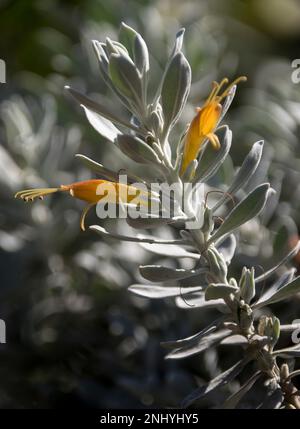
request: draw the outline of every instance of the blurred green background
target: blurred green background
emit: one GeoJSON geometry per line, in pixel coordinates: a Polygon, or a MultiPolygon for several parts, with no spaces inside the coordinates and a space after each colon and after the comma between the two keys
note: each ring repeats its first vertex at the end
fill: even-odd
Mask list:
{"type": "MultiPolygon", "coordinates": [[[[100,79],[90,41],[94,39],[116,38],[120,23],[124,21],[141,32],[150,49],[154,91],[176,33],[182,26],[186,27],[185,53],[193,69],[193,83],[188,105],[182,119],[182,126],[190,120],[193,110],[209,93],[211,80],[247,74],[249,81],[241,86],[226,121],[232,128],[234,137],[230,160],[216,179],[216,184],[229,182],[234,172],[233,165],[238,165],[255,140],[264,139],[266,143],[264,160],[258,179],[269,179],[278,193],[262,217],[262,226],[254,222],[241,232],[241,243],[234,268],[238,273],[244,264],[264,265],[266,270],[297,238],[299,225],[300,167],[299,139],[300,131],[300,85],[292,82],[292,60],[300,56],[300,3],[296,0],[194,0],[126,1],[68,0],[20,1],[0,0],[0,58],[6,61],[7,82],[0,85],[0,318],[6,322],[7,342],[0,345],[0,408],[123,407],[177,407],[182,398],[196,386],[196,380],[206,380],[216,375],[240,351],[223,347],[183,361],[166,361],[159,341],[191,335],[207,322],[211,312],[178,310],[171,301],[145,301],[130,295],[126,289],[133,281],[139,280],[137,264],[157,260],[133,244],[102,240],[90,232],[80,232],[79,221],[82,205],[71,199],[58,197],[29,206],[14,200],[12,195],[18,190],[33,186],[54,186],[92,176],[73,156],[81,152],[116,170],[124,167],[125,159],[89,126],[80,108],[64,93],[63,86],[68,84],[102,100],[113,98],[100,79]]],[[[290,323],[299,317],[299,298],[284,307],[276,306],[282,322],[290,323]]]]}

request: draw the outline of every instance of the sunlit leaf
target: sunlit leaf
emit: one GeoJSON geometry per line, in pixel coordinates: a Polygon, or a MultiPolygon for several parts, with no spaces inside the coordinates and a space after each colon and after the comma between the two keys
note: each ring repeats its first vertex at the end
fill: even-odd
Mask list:
{"type": "Polygon", "coordinates": [[[130,291],[137,295],[148,298],[155,298],[159,299],[160,298],[173,297],[181,295],[186,295],[195,292],[201,291],[203,287],[175,287],[151,285],[151,284],[147,285],[139,284],[135,284],[129,287],[129,291],[130,291]]]}

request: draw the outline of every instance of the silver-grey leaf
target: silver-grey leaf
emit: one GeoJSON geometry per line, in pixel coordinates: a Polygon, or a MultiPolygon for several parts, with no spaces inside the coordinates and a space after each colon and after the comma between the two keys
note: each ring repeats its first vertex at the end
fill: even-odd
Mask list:
{"type": "Polygon", "coordinates": [[[228,306],[223,302],[225,301],[221,299],[215,300],[206,301],[204,293],[198,292],[200,293],[195,293],[190,296],[189,297],[189,298],[184,300],[180,297],[176,298],[176,304],[179,308],[191,310],[191,309],[195,309],[200,308],[205,309],[212,308],[217,310],[223,313],[228,313],[229,311],[228,306]]]}
{"type": "Polygon", "coordinates": [[[138,229],[148,229],[157,228],[161,226],[165,225],[173,221],[170,219],[164,218],[157,216],[158,217],[151,216],[151,218],[149,214],[149,217],[137,218],[138,219],[128,218],[126,219],[127,223],[133,228],[138,229]]]}
{"type": "Polygon", "coordinates": [[[152,285],[134,284],[129,287],[129,291],[130,291],[137,295],[148,298],[157,299],[169,297],[175,297],[181,295],[187,295],[191,293],[197,292],[202,290],[202,286],[192,287],[176,287],[162,286],[152,285]]]}
{"type": "Polygon", "coordinates": [[[213,243],[221,237],[230,233],[240,226],[259,214],[263,209],[266,203],[268,196],[272,190],[272,189],[268,183],[266,183],[261,185],[256,188],[249,194],[236,206],[232,210],[221,225],[208,241],[208,245],[209,244],[213,243]]]}
{"type": "Polygon", "coordinates": [[[235,96],[237,86],[235,84],[231,89],[225,100],[225,101],[222,107],[222,112],[218,123],[222,123],[221,122],[226,114],[235,96]]]}
{"type": "Polygon", "coordinates": [[[115,127],[111,121],[103,117],[91,110],[84,106],[82,106],[85,112],[87,118],[89,122],[98,133],[108,140],[112,142],[114,142],[114,141],[120,133],[120,130],[119,130],[115,127]]]}
{"type": "Polygon", "coordinates": [[[101,164],[84,155],[80,154],[76,154],[75,157],[81,160],[86,166],[94,171],[102,177],[111,181],[116,182],[118,181],[118,174],[106,168],[101,164]]]}
{"type": "Polygon", "coordinates": [[[107,236],[113,238],[123,241],[133,242],[144,243],[148,243],[152,244],[154,243],[159,244],[170,245],[174,245],[180,243],[180,244],[184,244],[184,240],[165,240],[153,237],[150,237],[139,235],[135,237],[126,236],[122,235],[112,232],[107,231],[105,228],[98,225],[93,225],[88,228],[96,232],[101,235],[107,236]]]}
{"type": "Polygon", "coordinates": [[[141,267],[140,265],[139,270],[142,276],[146,279],[153,282],[160,282],[172,280],[178,280],[185,279],[208,271],[205,269],[192,270],[178,269],[172,268],[156,265],[146,265],[141,267]]]}
{"type": "Polygon", "coordinates": [[[225,329],[220,331],[209,334],[201,337],[197,340],[191,342],[187,342],[182,346],[175,349],[166,355],[166,359],[180,359],[192,356],[200,353],[206,350],[210,347],[215,346],[221,342],[224,338],[231,334],[231,330],[225,329]]]}
{"type": "Polygon", "coordinates": [[[149,68],[149,55],[147,46],[144,40],[140,34],[132,28],[123,22],[122,21],[120,28],[119,35],[119,39],[122,45],[126,47],[130,55],[134,60],[135,64],[139,70],[141,74],[148,72],[149,68]]]}
{"type": "Polygon", "coordinates": [[[119,33],[119,40],[127,49],[132,55],[133,52],[134,40],[139,33],[134,29],[125,23],[121,22],[119,33]]]}
{"type": "Polygon", "coordinates": [[[281,301],[292,297],[298,293],[300,292],[300,276],[296,278],[296,279],[289,283],[284,285],[278,290],[275,291],[271,296],[264,300],[259,301],[253,305],[253,309],[261,308],[261,307],[281,301]]]}
{"type": "MultiPolygon", "coordinates": [[[[82,154],[77,154],[74,156],[84,163],[88,168],[94,171],[102,178],[107,179],[114,182],[118,182],[119,180],[120,173],[115,172],[109,169],[108,169],[101,164],[82,154]]],[[[133,176],[126,171],[126,173],[128,184],[137,183],[137,182],[142,183],[143,183],[142,179],[139,178],[135,176],[133,176]]]]}
{"type": "Polygon", "coordinates": [[[183,41],[185,30],[186,29],[182,28],[177,32],[175,42],[169,58],[166,65],[163,75],[162,79],[158,87],[157,92],[154,98],[156,102],[158,101],[161,95],[161,92],[165,77],[166,73],[168,70],[170,64],[175,55],[177,55],[182,49],[183,41]]]}
{"type": "Polygon", "coordinates": [[[164,118],[164,128],[166,133],[170,126],[174,125],[181,113],[184,107],[190,90],[191,80],[191,69],[189,64],[182,52],[178,52],[172,59],[168,65],[164,78],[161,95],[161,101],[164,118]]]}
{"type": "Polygon", "coordinates": [[[111,54],[109,60],[109,74],[111,79],[113,83],[116,87],[123,95],[123,96],[128,97],[136,103],[140,107],[143,99],[142,78],[138,70],[132,61],[127,57],[123,55],[117,54],[111,54]]]}
{"type": "Polygon", "coordinates": [[[146,74],[149,70],[149,55],[147,46],[144,40],[141,36],[140,34],[137,34],[134,40],[134,45],[133,49],[134,61],[141,74],[146,74]]]}
{"type": "Polygon", "coordinates": [[[200,400],[206,396],[210,393],[222,387],[234,379],[243,369],[248,362],[248,359],[242,359],[233,366],[224,372],[220,374],[208,383],[205,385],[197,389],[185,398],[183,402],[183,407],[187,407],[196,401],[200,400]]]}
{"type": "Polygon", "coordinates": [[[227,337],[223,340],[221,342],[222,345],[228,345],[230,346],[235,345],[239,345],[239,346],[248,344],[248,342],[247,338],[244,337],[246,336],[236,334],[235,335],[231,335],[227,337]]]}
{"type": "Polygon", "coordinates": [[[235,409],[238,404],[241,400],[253,386],[258,379],[262,376],[262,372],[258,371],[250,377],[238,390],[238,391],[231,395],[223,404],[222,409],[235,409]]]}
{"type": "Polygon", "coordinates": [[[70,86],[65,86],[65,88],[74,98],[78,102],[83,106],[105,118],[113,122],[114,123],[118,124],[135,131],[139,131],[139,129],[127,120],[121,116],[117,115],[114,111],[107,106],[93,100],[81,93],[76,90],[69,87],[70,86]]]}
{"type": "Polygon", "coordinates": [[[291,282],[294,277],[296,270],[294,267],[286,272],[284,272],[274,284],[265,292],[263,294],[255,304],[259,304],[261,302],[268,300],[275,292],[288,283],[291,282]]]}
{"type": "Polygon", "coordinates": [[[153,244],[141,243],[141,246],[145,249],[153,253],[154,253],[165,256],[177,258],[189,258],[197,260],[201,259],[199,254],[190,252],[179,246],[170,246],[162,244],[153,244]]]}
{"type": "Polygon", "coordinates": [[[210,144],[206,144],[202,154],[200,152],[200,157],[197,169],[196,170],[193,182],[205,182],[209,180],[213,175],[217,173],[222,164],[225,160],[229,152],[231,146],[232,138],[232,131],[225,125],[217,129],[216,134],[218,135],[221,147],[217,152],[210,144]]]}
{"type": "Polygon", "coordinates": [[[217,210],[220,206],[230,198],[229,195],[234,195],[238,190],[242,189],[244,185],[248,182],[256,170],[258,166],[261,159],[263,148],[263,141],[257,141],[252,147],[250,151],[244,160],[242,165],[237,173],[234,178],[233,182],[227,190],[226,194],[224,193],[222,197],[218,201],[213,208],[213,211],[217,210]]]}
{"type": "Polygon", "coordinates": [[[123,153],[133,160],[139,163],[146,163],[159,165],[161,162],[156,154],[152,148],[146,143],[142,140],[140,138],[125,134],[121,134],[123,135],[118,135],[116,140],[116,144],[123,153]]]}
{"type": "MultiPolygon", "coordinates": [[[[106,85],[115,93],[126,108],[131,112],[131,104],[128,100],[117,88],[113,83],[110,77],[109,72],[109,50],[112,52],[124,52],[124,45],[122,50],[120,50],[120,43],[119,45],[119,49],[115,49],[118,42],[114,42],[114,44],[110,43],[108,38],[106,44],[95,40],[92,41],[94,50],[96,54],[99,64],[99,70],[102,78],[106,85]]],[[[124,56],[128,56],[127,52],[124,56]]]]}
{"type": "Polygon", "coordinates": [[[225,316],[222,316],[211,323],[203,329],[195,334],[186,338],[181,339],[172,341],[161,342],[161,346],[168,349],[176,349],[180,348],[184,346],[189,346],[193,344],[198,343],[203,337],[208,335],[216,331],[217,328],[222,324],[225,319],[225,316]]]}

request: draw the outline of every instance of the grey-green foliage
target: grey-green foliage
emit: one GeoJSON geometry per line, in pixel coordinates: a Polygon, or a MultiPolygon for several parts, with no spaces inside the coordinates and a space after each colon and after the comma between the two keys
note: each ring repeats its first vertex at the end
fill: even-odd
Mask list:
{"type": "MultiPolygon", "coordinates": [[[[260,250],[256,257],[260,264],[266,264],[270,258],[274,260],[281,258],[287,250],[292,236],[295,241],[298,235],[299,215],[300,167],[299,148],[299,120],[300,86],[294,83],[289,77],[292,72],[291,61],[286,58],[276,58],[272,57],[260,64],[251,79],[255,83],[249,90],[242,105],[237,107],[231,118],[235,131],[235,138],[239,140],[248,141],[249,137],[254,135],[265,140],[265,147],[262,160],[253,181],[250,186],[256,185],[261,181],[265,181],[267,176],[276,192],[262,215],[260,229],[264,229],[265,233],[260,235],[261,239],[260,250]],[[269,80],[270,72],[274,78],[269,80]],[[268,246],[272,253],[266,252],[268,246]]],[[[250,239],[245,247],[240,252],[245,254],[254,241],[250,239]]]]}
{"type": "MultiPolygon", "coordinates": [[[[127,220],[130,225],[137,228],[152,228],[168,224],[173,227],[174,239],[164,240],[148,235],[132,237],[124,236],[95,225],[90,229],[115,239],[138,242],[143,248],[174,261],[184,258],[194,261],[194,268],[188,269],[159,265],[141,266],[140,273],[146,280],[161,284],[139,283],[131,286],[130,290],[137,295],[149,298],[175,297],[178,307],[196,309],[200,312],[205,308],[213,308],[221,313],[220,319],[192,336],[167,343],[171,350],[167,357],[174,359],[190,356],[221,344],[241,344],[241,360],[209,382],[190,394],[182,403],[187,406],[224,386],[237,377],[246,365],[250,370],[250,378],[238,391],[224,402],[224,408],[236,407],[247,392],[255,387],[255,383],[260,376],[266,380],[266,401],[256,407],[270,406],[299,408],[299,399],[296,394],[291,397],[287,393],[291,383],[287,366],[278,367],[277,356],[294,357],[300,354],[300,346],[275,351],[281,328],[278,318],[270,314],[272,306],[264,316],[264,308],[276,302],[292,298],[300,289],[300,277],[294,278],[294,270],[286,270],[277,281],[272,281],[269,289],[261,296],[261,283],[274,274],[279,267],[285,267],[299,250],[299,244],[285,257],[265,273],[257,276],[255,267],[241,267],[240,278],[230,277],[230,269],[235,250],[239,248],[237,232],[249,221],[258,217],[264,209],[273,190],[268,183],[251,182],[260,164],[263,146],[261,141],[255,142],[227,190],[219,192],[219,198],[210,206],[207,192],[213,189],[206,183],[225,165],[232,141],[232,131],[225,125],[215,130],[222,148],[215,152],[207,142],[201,150],[199,157],[190,164],[190,169],[181,177],[179,172],[183,153],[186,127],[181,137],[171,132],[186,104],[191,84],[191,69],[182,51],[183,29],[178,32],[172,52],[168,60],[155,94],[149,93],[148,82],[151,75],[148,49],[141,35],[127,25],[122,24],[119,41],[93,42],[99,63],[100,74],[106,83],[128,110],[128,117],[118,116],[110,107],[97,103],[73,89],[67,88],[84,108],[89,121],[96,130],[115,145],[135,163],[145,165],[145,176],[141,179],[150,186],[149,177],[154,181],[178,185],[173,200],[177,208],[176,213],[166,218],[149,214],[149,218],[127,220]],[[183,205],[184,181],[194,172],[192,188],[186,191],[183,205]],[[213,214],[221,207],[226,217],[221,220],[213,214]],[[200,183],[204,188],[207,196],[201,196],[198,192],[200,183]],[[234,198],[234,207],[227,205],[234,198]]],[[[99,164],[81,155],[82,161],[111,180],[115,180],[114,174],[99,164]]],[[[225,114],[233,98],[236,88],[232,89],[224,103],[221,118],[225,114]]]]}

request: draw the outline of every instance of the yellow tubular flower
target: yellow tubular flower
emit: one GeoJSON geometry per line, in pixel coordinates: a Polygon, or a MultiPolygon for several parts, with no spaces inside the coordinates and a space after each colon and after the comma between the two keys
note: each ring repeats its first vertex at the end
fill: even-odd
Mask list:
{"type": "Polygon", "coordinates": [[[221,117],[222,109],[221,101],[229,94],[232,87],[241,81],[246,81],[247,79],[244,75],[234,80],[220,95],[220,91],[223,86],[229,83],[228,79],[224,78],[220,83],[214,82],[212,90],[209,96],[202,107],[196,109],[197,113],[190,124],[185,139],[184,150],[180,174],[183,175],[191,162],[198,157],[200,151],[205,141],[209,140],[214,149],[218,150],[220,147],[220,143],[217,135],[214,133],[221,117]]]}
{"type": "Polygon", "coordinates": [[[117,203],[119,202],[127,204],[131,203],[134,200],[135,205],[139,204],[144,206],[148,204],[148,200],[151,195],[148,193],[133,186],[115,182],[110,182],[106,180],[95,179],[85,181],[77,182],[67,185],[62,185],[58,188],[45,188],[31,189],[20,191],[15,194],[15,198],[20,198],[27,202],[29,201],[33,201],[37,198],[41,199],[45,196],[58,192],[68,192],[73,197],[84,201],[90,204],[84,209],[81,218],[80,225],[83,232],[85,229],[84,221],[89,209],[105,198],[105,203],[117,203]],[[100,185],[104,185],[105,194],[97,194],[97,190],[100,185]]]}

